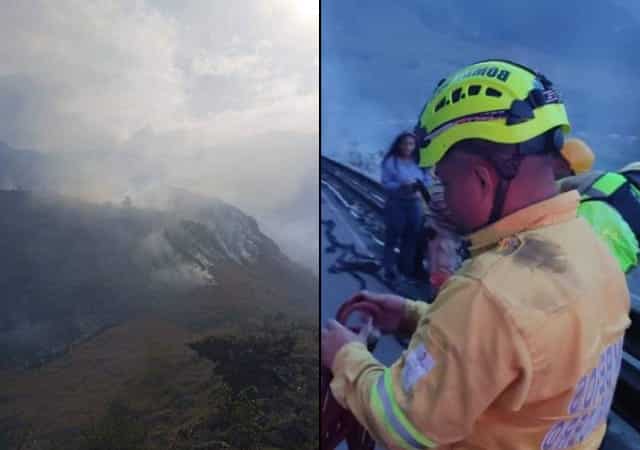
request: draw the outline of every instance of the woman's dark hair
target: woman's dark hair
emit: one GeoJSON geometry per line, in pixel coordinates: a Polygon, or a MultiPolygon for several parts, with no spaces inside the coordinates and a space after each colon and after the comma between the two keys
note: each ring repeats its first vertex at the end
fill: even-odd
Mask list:
{"type": "Polygon", "coordinates": [[[382,164],[385,164],[388,159],[393,156],[398,156],[400,149],[400,145],[406,137],[411,137],[416,144],[416,148],[413,153],[413,159],[417,165],[419,161],[419,152],[418,152],[416,135],[411,132],[406,131],[399,134],[394,140],[382,160],[382,164]]]}

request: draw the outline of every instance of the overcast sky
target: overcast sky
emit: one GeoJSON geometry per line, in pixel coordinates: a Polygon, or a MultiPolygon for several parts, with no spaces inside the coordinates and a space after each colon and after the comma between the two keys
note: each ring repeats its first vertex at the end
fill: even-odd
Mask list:
{"type": "Polygon", "coordinates": [[[70,172],[81,172],[84,185],[73,188],[100,200],[160,184],[174,185],[221,198],[254,215],[262,225],[292,256],[311,265],[317,260],[318,242],[317,190],[319,33],[317,0],[102,1],[68,0],[5,2],[0,19],[0,139],[17,148],[29,148],[53,154],[75,154],[70,172]]]}

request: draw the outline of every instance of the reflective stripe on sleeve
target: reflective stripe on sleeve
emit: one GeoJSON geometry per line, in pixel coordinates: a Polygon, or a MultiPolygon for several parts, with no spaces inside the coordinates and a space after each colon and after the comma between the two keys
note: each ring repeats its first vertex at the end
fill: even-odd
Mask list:
{"type": "Polygon", "coordinates": [[[405,416],[396,401],[392,386],[392,377],[390,369],[385,369],[384,373],[379,378],[376,384],[371,390],[371,399],[374,412],[378,419],[384,426],[387,432],[394,440],[396,444],[402,448],[414,450],[423,450],[427,448],[435,448],[436,444],[418,431],[414,427],[405,416]]]}

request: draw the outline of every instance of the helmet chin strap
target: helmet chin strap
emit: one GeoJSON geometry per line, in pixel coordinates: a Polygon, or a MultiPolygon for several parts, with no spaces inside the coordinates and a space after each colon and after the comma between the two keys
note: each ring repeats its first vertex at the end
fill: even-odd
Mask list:
{"type": "Polygon", "coordinates": [[[489,220],[488,225],[492,224],[498,221],[502,216],[503,211],[507,193],[512,179],[507,179],[499,175],[500,177],[499,182],[496,188],[492,209],[489,220]]]}
{"type": "Polygon", "coordinates": [[[511,182],[514,179],[518,172],[523,155],[520,150],[520,145],[518,145],[518,150],[514,156],[503,164],[499,164],[494,161],[490,161],[499,178],[499,181],[494,194],[494,199],[492,209],[489,220],[488,225],[492,224],[501,219],[504,211],[504,205],[511,182]]]}

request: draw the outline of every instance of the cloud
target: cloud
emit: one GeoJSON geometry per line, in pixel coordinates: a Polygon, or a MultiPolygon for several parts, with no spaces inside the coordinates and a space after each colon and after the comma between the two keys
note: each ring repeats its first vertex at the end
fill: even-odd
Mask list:
{"type": "MultiPolygon", "coordinates": [[[[17,147],[43,150],[69,161],[69,188],[95,197],[116,196],[162,182],[223,198],[260,217],[272,217],[307,188],[310,168],[317,164],[318,110],[318,49],[317,4],[311,0],[286,0],[192,1],[188,2],[125,0],[98,3],[75,0],[49,2],[33,0],[5,5],[0,20],[0,138],[17,147]]],[[[294,225],[306,229],[317,220],[317,210],[304,224],[294,225]]],[[[282,214],[289,222],[279,224],[283,228],[294,226],[292,217],[282,214]]],[[[309,244],[307,258],[312,258],[313,248],[309,244]]]]}

